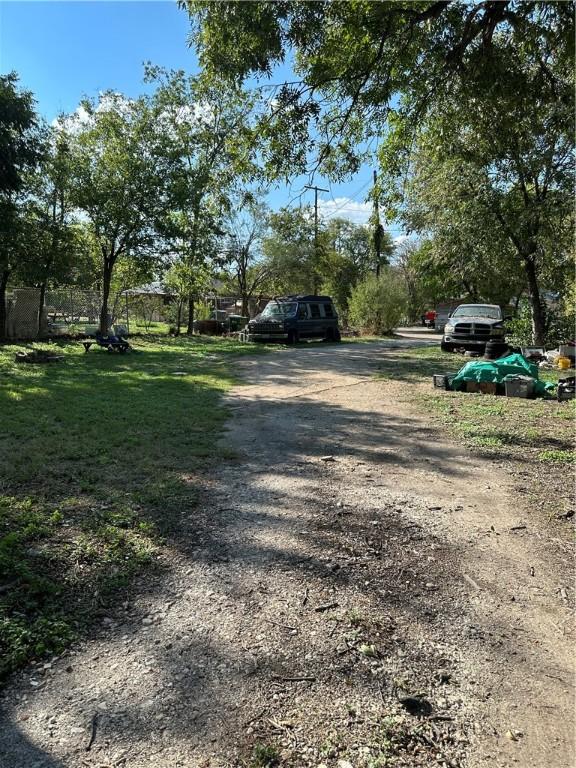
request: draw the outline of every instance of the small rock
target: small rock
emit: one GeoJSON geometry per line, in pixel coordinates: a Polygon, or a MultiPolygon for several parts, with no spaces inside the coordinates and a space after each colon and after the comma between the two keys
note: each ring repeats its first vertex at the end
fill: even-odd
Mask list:
{"type": "Polygon", "coordinates": [[[79,727],[72,727],[71,729],[71,733],[76,734],[84,734],[85,732],[85,728],[79,727]]]}
{"type": "Polygon", "coordinates": [[[332,455],[321,456],[320,460],[324,462],[334,462],[335,460],[334,456],[332,455]]]}
{"type": "Polygon", "coordinates": [[[141,623],[145,626],[148,626],[153,624],[153,618],[147,616],[143,618],[141,623]]]}
{"type": "Polygon", "coordinates": [[[339,760],[337,764],[337,768],[353,768],[353,766],[349,761],[345,760],[339,760]]]}

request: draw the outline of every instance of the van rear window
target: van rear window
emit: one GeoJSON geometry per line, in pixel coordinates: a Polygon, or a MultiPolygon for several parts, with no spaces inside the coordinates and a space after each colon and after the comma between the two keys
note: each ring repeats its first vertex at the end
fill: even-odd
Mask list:
{"type": "Polygon", "coordinates": [[[311,316],[313,318],[320,318],[320,308],[318,304],[310,304],[311,316]]]}
{"type": "Polygon", "coordinates": [[[333,309],[331,304],[324,304],[324,307],[325,317],[330,318],[334,317],[333,309]]]}

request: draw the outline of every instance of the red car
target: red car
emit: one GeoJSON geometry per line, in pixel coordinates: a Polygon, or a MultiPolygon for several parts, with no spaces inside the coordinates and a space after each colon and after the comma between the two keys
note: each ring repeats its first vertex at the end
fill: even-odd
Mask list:
{"type": "Polygon", "coordinates": [[[423,325],[429,328],[434,328],[437,315],[437,312],[433,310],[428,310],[422,317],[422,325],[423,325]]]}

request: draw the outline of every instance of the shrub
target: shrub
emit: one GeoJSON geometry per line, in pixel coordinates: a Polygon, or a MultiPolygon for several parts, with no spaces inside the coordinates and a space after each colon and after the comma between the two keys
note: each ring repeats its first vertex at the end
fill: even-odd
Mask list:
{"type": "Polygon", "coordinates": [[[377,278],[372,275],[367,277],[353,289],[349,303],[349,315],[351,323],[364,331],[378,335],[390,333],[400,322],[405,313],[407,304],[407,298],[405,289],[401,279],[392,269],[388,268],[377,278]]]}
{"type": "MultiPolygon", "coordinates": [[[[574,316],[568,307],[548,307],[546,311],[546,326],[545,343],[548,348],[555,347],[566,342],[574,337],[574,316]]],[[[530,307],[527,300],[521,300],[516,317],[507,324],[507,340],[510,345],[520,347],[533,345],[532,321],[530,307]]]]}

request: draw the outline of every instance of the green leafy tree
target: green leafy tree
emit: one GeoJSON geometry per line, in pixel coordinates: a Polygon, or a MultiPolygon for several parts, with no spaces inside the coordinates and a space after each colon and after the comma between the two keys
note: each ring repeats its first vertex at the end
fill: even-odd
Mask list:
{"type": "Polygon", "coordinates": [[[526,278],[513,247],[503,231],[486,209],[486,190],[483,186],[485,176],[472,166],[452,157],[437,159],[423,152],[414,164],[414,173],[406,188],[403,215],[407,228],[427,238],[424,251],[413,257],[411,264],[424,278],[425,270],[434,281],[440,279],[444,286],[444,298],[466,295],[474,300],[506,304],[525,289],[526,278]]]}
{"type": "Polygon", "coordinates": [[[176,335],[180,334],[182,319],[182,311],[185,304],[187,308],[186,333],[192,334],[195,314],[195,306],[197,298],[209,289],[215,276],[217,268],[223,263],[224,257],[219,251],[219,237],[222,233],[215,221],[209,215],[205,206],[201,216],[191,219],[186,213],[179,211],[172,211],[169,221],[163,220],[162,231],[169,243],[171,250],[168,255],[169,268],[164,281],[167,287],[171,288],[178,296],[178,310],[175,328],[176,335]]]}
{"type": "Polygon", "coordinates": [[[457,98],[444,104],[441,112],[430,118],[426,130],[419,138],[419,148],[412,165],[412,178],[404,188],[404,218],[411,229],[432,237],[437,259],[459,274],[470,295],[504,303],[527,288],[532,314],[532,329],[535,342],[541,344],[545,336],[546,312],[541,290],[562,287],[570,268],[573,196],[572,138],[566,134],[562,108],[555,105],[530,109],[529,98],[520,99],[514,88],[506,102],[493,103],[486,101],[481,110],[473,111],[463,108],[461,99],[457,98]]]}
{"type": "Polygon", "coordinates": [[[309,206],[297,209],[283,208],[269,216],[270,234],[263,239],[262,250],[268,266],[270,277],[269,283],[272,293],[279,294],[314,293],[315,286],[322,280],[321,265],[321,257],[326,251],[327,240],[323,231],[319,231],[318,248],[314,245],[314,221],[312,209],[309,206]]]}
{"type": "Polygon", "coordinates": [[[225,250],[226,256],[226,264],[225,273],[228,285],[241,297],[242,305],[241,314],[245,317],[249,315],[250,299],[264,288],[270,275],[270,267],[262,255],[262,242],[268,230],[269,213],[265,204],[259,199],[259,195],[248,192],[242,196],[224,224],[227,234],[225,250]]]}
{"type": "MultiPolygon", "coordinates": [[[[375,246],[372,229],[368,226],[355,224],[345,219],[335,218],[329,220],[325,225],[326,250],[321,264],[322,282],[322,291],[332,296],[337,304],[340,316],[346,321],[350,294],[358,281],[377,270],[375,246]]],[[[382,231],[380,237],[381,264],[387,263],[394,251],[393,243],[389,233],[382,231]]]]}
{"type": "Polygon", "coordinates": [[[219,84],[186,76],[184,72],[148,66],[146,76],[148,81],[157,85],[153,100],[157,124],[161,127],[163,151],[173,161],[169,178],[170,206],[166,216],[158,222],[160,230],[169,243],[172,257],[182,260],[183,266],[178,271],[180,288],[184,290],[188,303],[187,332],[192,334],[195,296],[210,266],[208,262],[215,252],[210,246],[214,238],[222,234],[222,222],[230,208],[231,197],[246,178],[253,181],[258,174],[252,121],[258,99],[237,88],[224,88],[219,84]],[[188,288],[183,283],[185,275],[189,278],[188,288]]]}
{"type": "Polygon", "coordinates": [[[28,210],[30,218],[30,238],[27,245],[31,257],[21,275],[25,282],[39,286],[39,334],[41,327],[46,290],[49,284],[71,283],[71,274],[76,264],[83,260],[81,255],[82,241],[75,223],[71,191],[72,175],[68,138],[63,131],[49,131],[46,140],[46,154],[36,172],[30,175],[28,184],[30,195],[28,210]]]}
{"type": "Polygon", "coordinates": [[[547,55],[553,50],[570,69],[574,50],[574,6],[572,2],[474,1],[375,2],[364,0],[352,2],[311,3],[300,0],[243,3],[202,0],[180,0],[180,6],[188,10],[192,23],[191,38],[207,76],[225,78],[238,84],[251,76],[262,77],[265,89],[273,94],[274,107],[262,122],[262,130],[270,140],[269,157],[288,174],[308,169],[311,152],[314,164],[333,174],[356,170],[360,159],[359,139],[378,135],[391,117],[400,116],[404,136],[393,160],[400,169],[410,152],[410,136],[434,105],[440,105],[456,83],[472,98],[480,82],[497,102],[500,81],[494,78],[491,64],[498,53],[497,39],[503,36],[510,61],[520,51],[534,51],[544,76],[553,79],[547,55]],[[274,70],[291,62],[296,76],[272,89],[268,82],[274,70]]]}
{"type": "Polygon", "coordinates": [[[74,172],[72,183],[72,199],[74,204],[88,219],[100,251],[102,300],[100,316],[100,328],[103,333],[109,331],[109,298],[115,266],[121,257],[143,262],[156,259],[158,255],[155,223],[167,206],[165,180],[170,171],[170,158],[160,151],[161,137],[148,101],[144,97],[132,101],[117,93],[109,92],[101,95],[98,101],[85,101],[73,116],[62,121],[69,135],[70,162],[74,172]]]}
{"type": "Polygon", "coordinates": [[[526,277],[535,339],[541,341],[546,320],[540,285],[544,273],[562,272],[564,246],[556,247],[570,227],[565,194],[572,172],[568,163],[574,142],[574,4],[512,0],[473,2],[396,2],[312,3],[299,2],[235,4],[193,0],[185,4],[192,16],[192,35],[209,78],[216,73],[239,82],[250,75],[269,76],[275,67],[291,60],[297,79],[276,89],[274,108],[262,127],[278,170],[288,173],[317,167],[334,176],[355,170],[362,156],[360,140],[387,133],[380,150],[382,187],[391,215],[403,200],[405,179],[411,170],[413,151],[423,132],[433,133],[439,157],[455,157],[484,176],[478,196],[484,212],[513,247],[526,277]]]}
{"type": "Polygon", "coordinates": [[[28,212],[28,192],[26,180],[43,156],[45,147],[31,93],[19,88],[17,74],[0,75],[0,339],[6,338],[6,292],[9,279],[15,270],[22,267],[30,257],[26,245],[29,239],[31,227],[28,212]]]}

